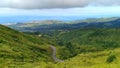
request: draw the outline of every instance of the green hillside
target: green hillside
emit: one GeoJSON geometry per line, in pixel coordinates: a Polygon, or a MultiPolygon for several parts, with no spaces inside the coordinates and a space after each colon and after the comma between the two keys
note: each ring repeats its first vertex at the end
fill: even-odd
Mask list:
{"type": "MultiPolygon", "coordinates": [[[[81,29],[79,30],[69,31],[57,32],[52,35],[50,34],[51,37],[56,39],[56,43],[60,46],[55,46],[58,48],[58,52],[57,56],[64,60],[64,62],[57,63],[49,62],[38,62],[26,64],[24,65],[25,67],[26,68],[30,65],[30,67],[28,68],[119,68],[120,66],[120,48],[118,47],[120,47],[119,43],[120,45],[119,39],[120,41],[120,29],[81,29]]],[[[45,35],[44,37],[46,37],[45,35]]]]}
{"type": "Polygon", "coordinates": [[[79,20],[71,22],[70,23],[74,24],[75,23],[79,23],[86,22],[86,23],[99,22],[100,23],[113,21],[119,19],[119,17],[113,17],[109,18],[91,18],[83,20],[79,20]]]}
{"type": "Polygon", "coordinates": [[[29,62],[27,63],[31,62],[42,61],[40,62],[44,61],[45,62],[52,61],[51,57],[50,56],[50,51],[49,46],[47,40],[41,37],[34,37],[30,35],[24,34],[20,32],[13,30],[4,26],[0,25],[0,68],[4,68],[4,66],[9,66],[9,64],[13,63],[14,65],[14,63],[18,64],[16,63],[21,64],[17,62],[29,62]]]}
{"type": "Polygon", "coordinates": [[[53,64],[54,63],[47,63],[49,64],[41,63],[44,65],[40,65],[40,63],[37,64],[39,65],[34,67],[37,68],[42,68],[40,67],[45,68],[119,68],[120,66],[120,48],[117,49],[112,50],[108,50],[97,52],[82,53],[74,57],[64,61],[65,62],[53,64]],[[108,61],[109,59],[109,63],[108,61]]]}
{"type": "MultiPolygon", "coordinates": [[[[51,63],[45,64],[44,62],[43,68],[119,68],[120,66],[120,60],[119,62],[120,56],[120,38],[120,30],[119,28],[117,29],[84,29],[68,31],[64,31],[57,34],[52,35],[52,37],[56,38],[56,41],[60,47],[58,47],[58,56],[62,59],[64,59],[64,62],[60,63],[56,63],[56,64],[51,63]]],[[[39,65],[35,67],[38,68],[39,68],[43,65],[39,65]]],[[[50,35],[51,37],[51,34],[50,35]]]]}
{"type": "Polygon", "coordinates": [[[8,28],[4,26],[0,25],[0,68],[118,68],[120,67],[119,60],[120,54],[119,56],[120,50],[120,30],[119,28],[113,29],[83,29],[67,31],[58,31],[42,34],[44,33],[40,34],[38,31],[37,35],[34,35],[34,33],[25,34],[12,29],[8,28]],[[57,58],[58,57],[64,61],[62,62],[53,62],[53,60],[51,56],[52,55],[50,47],[50,44],[56,47],[57,54],[57,58]]]}
{"type": "Polygon", "coordinates": [[[57,39],[57,41],[55,42],[59,43],[57,44],[61,46],[59,50],[59,55],[61,55],[60,58],[64,59],[72,57],[76,55],[76,54],[90,52],[96,52],[105,50],[109,50],[113,49],[118,48],[120,47],[120,29],[81,29],[79,30],[75,30],[64,32],[60,32],[60,33],[53,36],[53,37],[57,39]]]}
{"type": "Polygon", "coordinates": [[[74,30],[78,29],[82,28],[80,29],[91,28],[119,28],[120,26],[120,18],[118,17],[112,17],[108,18],[91,18],[82,20],[68,21],[64,22],[66,21],[49,20],[39,21],[34,21],[26,23],[19,23],[8,25],[8,27],[12,28],[19,31],[26,32],[42,32],[42,33],[44,32],[57,31],[55,30],[59,31],[64,30],[62,31],[67,30],[74,30]]]}

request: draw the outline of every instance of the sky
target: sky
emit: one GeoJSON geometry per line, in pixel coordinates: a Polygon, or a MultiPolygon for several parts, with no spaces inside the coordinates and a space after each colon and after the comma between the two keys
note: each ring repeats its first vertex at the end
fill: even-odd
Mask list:
{"type": "Polygon", "coordinates": [[[1,0],[0,3],[0,24],[6,24],[10,23],[23,22],[35,20],[43,20],[50,19],[55,20],[53,19],[57,20],[61,20],[65,21],[82,19],[88,18],[105,17],[119,17],[120,15],[120,0],[1,0]]]}

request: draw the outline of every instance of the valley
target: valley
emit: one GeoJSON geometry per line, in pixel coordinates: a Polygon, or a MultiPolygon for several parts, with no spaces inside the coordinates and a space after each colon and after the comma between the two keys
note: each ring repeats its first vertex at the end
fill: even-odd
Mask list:
{"type": "MultiPolygon", "coordinates": [[[[110,20],[105,18],[103,23],[103,19],[96,19],[99,20],[99,23],[89,23],[89,25],[93,25],[89,28],[86,27],[82,28],[80,27],[84,24],[82,23],[68,24],[54,24],[56,23],[43,24],[36,29],[36,26],[34,26],[35,28],[33,32],[33,29],[29,29],[27,32],[26,27],[33,28],[33,26],[27,26],[28,25],[23,26],[24,24],[21,25],[20,30],[18,29],[20,25],[17,26],[17,27],[14,25],[7,27],[9,26],[6,26],[0,25],[0,67],[3,68],[114,68],[118,68],[120,67],[119,60],[120,54],[119,56],[120,50],[120,34],[119,21],[118,17],[117,19],[110,18],[110,20]],[[111,24],[109,27],[107,26],[102,27],[103,25],[104,24],[111,24]],[[22,31],[21,28],[26,29],[22,31]],[[96,25],[98,25],[101,27],[98,27],[96,25]],[[76,26],[80,26],[78,27],[76,29],[76,26]],[[95,28],[94,25],[95,25],[96,26],[95,28]],[[15,26],[15,28],[12,27],[15,26]],[[49,28],[53,27],[52,28],[52,29],[49,28]],[[101,24],[102,22],[102,25],[99,24],[101,24]],[[64,25],[64,29],[63,27],[64,25]]],[[[96,20],[92,20],[92,22],[94,21],[98,22],[96,20]]],[[[37,24],[39,23],[35,23],[35,25],[37,24]]],[[[90,18],[89,22],[91,20],[90,18]]]]}
{"type": "Polygon", "coordinates": [[[1,0],[0,3],[0,68],[120,68],[120,0],[1,0]]]}

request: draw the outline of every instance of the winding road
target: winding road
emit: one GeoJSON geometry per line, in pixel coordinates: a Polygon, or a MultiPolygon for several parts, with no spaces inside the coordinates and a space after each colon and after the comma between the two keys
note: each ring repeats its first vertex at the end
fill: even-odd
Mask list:
{"type": "Polygon", "coordinates": [[[57,58],[56,55],[56,47],[55,47],[51,45],[50,48],[51,48],[53,52],[52,53],[52,57],[55,62],[63,62],[63,60],[57,58]]]}

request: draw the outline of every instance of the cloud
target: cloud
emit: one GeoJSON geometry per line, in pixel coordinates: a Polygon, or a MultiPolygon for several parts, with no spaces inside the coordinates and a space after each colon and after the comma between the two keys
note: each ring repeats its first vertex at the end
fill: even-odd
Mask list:
{"type": "Polygon", "coordinates": [[[120,0],[1,0],[0,5],[0,7],[15,8],[16,8],[20,9],[18,8],[23,9],[47,9],[50,8],[48,9],[53,8],[70,8],[79,7],[83,7],[91,5],[96,6],[107,6],[120,5],[120,0]]]}

